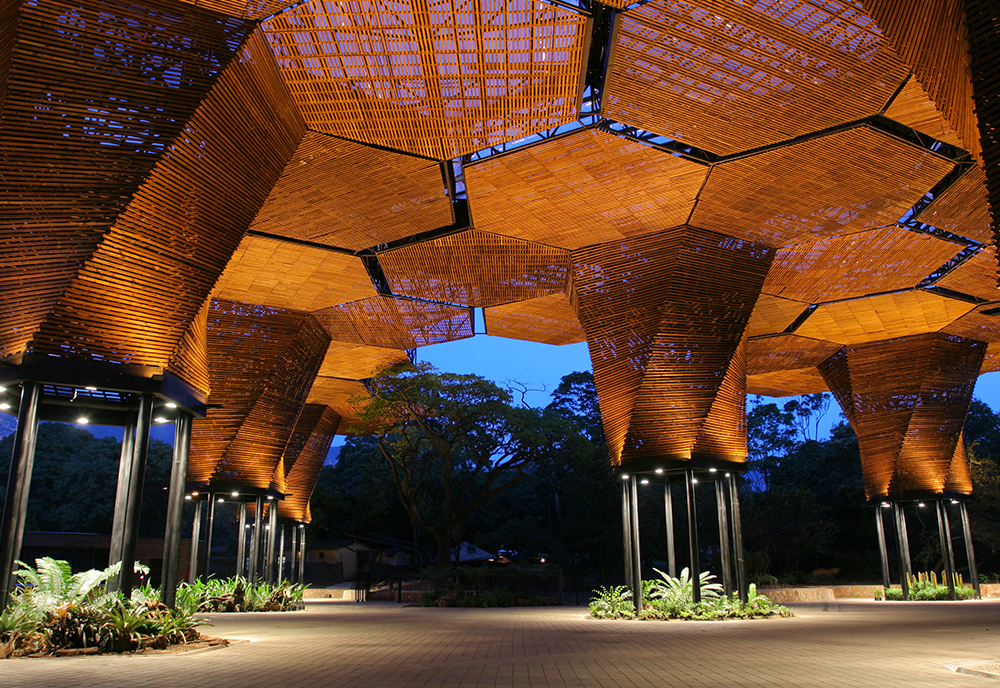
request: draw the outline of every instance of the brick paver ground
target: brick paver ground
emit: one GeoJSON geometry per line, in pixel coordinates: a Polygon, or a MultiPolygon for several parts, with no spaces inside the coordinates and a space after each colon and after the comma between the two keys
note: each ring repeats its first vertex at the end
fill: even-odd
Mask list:
{"type": "Polygon", "coordinates": [[[795,607],[796,619],[714,622],[643,622],[591,620],[581,607],[476,610],[472,609],[402,608],[388,603],[314,602],[304,611],[292,613],[214,615],[210,634],[252,640],[218,650],[190,655],[19,659],[0,662],[0,687],[9,688],[24,686],[154,686],[214,688],[264,686],[308,686],[422,688],[450,687],[545,688],[727,686],[747,688],[782,686],[828,687],[871,686],[889,687],[996,686],[992,679],[949,672],[944,666],[1000,659],[1000,600],[950,603],[906,603],[844,602],[830,611],[808,605],[795,607]]]}

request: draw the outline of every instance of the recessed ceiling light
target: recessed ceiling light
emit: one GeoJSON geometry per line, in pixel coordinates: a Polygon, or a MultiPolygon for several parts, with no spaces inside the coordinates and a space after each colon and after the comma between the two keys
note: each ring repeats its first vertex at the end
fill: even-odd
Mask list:
{"type": "Polygon", "coordinates": [[[168,408],[174,409],[177,408],[177,404],[173,402],[168,402],[164,405],[168,408]]]}
{"type": "Polygon", "coordinates": [[[97,387],[93,386],[87,386],[86,385],[85,390],[92,391],[97,391],[97,387]]]}
{"type": "Polygon", "coordinates": [[[76,422],[79,424],[88,424],[90,420],[85,417],[79,417],[76,422]]]}

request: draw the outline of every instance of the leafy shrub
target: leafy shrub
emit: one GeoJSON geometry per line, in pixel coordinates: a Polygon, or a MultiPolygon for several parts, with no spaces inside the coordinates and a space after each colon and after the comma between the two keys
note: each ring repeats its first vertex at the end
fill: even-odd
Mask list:
{"type": "Polygon", "coordinates": [[[626,586],[617,586],[609,588],[602,587],[594,592],[595,596],[589,603],[591,615],[597,618],[609,618],[614,619],[635,617],[635,608],[632,598],[632,591],[626,586]]]}

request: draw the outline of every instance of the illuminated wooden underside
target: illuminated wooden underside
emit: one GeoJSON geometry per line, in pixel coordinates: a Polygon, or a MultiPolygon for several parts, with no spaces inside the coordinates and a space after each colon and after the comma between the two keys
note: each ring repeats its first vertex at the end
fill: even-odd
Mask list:
{"type": "Polygon", "coordinates": [[[305,404],[287,444],[281,461],[285,470],[286,497],[278,503],[278,518],[285,518],[304,523],[312,522],[309,502],[326,459],[331,443],[341,419],[333,409],[320,404],[305,404]]]}
{"type": "Polygon", "coordinates": [[[487,334],[497,336],[556,345],[563,345],[585,341],[586,337],[568,296],[564,293],[559,293],[528,300],[484,309],[485,326],[487,334]]]}
{"type": "Polygon", "coordinates": [[[902,499],[941,496],[945,490],[960,494],[971,494],[972,484],[953,463],[974,387],[986,350],[984,343],[943,334],[929,334],[843,348],[818,367],[858,436],[866,493],[869,500],[888,498],[902,499]]]}
{"type": "Polygon", "coordinates": [[[357,411],[351,399],[366,398],[370,396],[364,386],[358,381],[319,376],[314,380],[307,399],[307,404],[319,404],[330,407],[341,419],[336,434],[352,435],[356,433],[352,427],[358,424],[357,411]]]}
{"type": "Polygon", "coordinates": [[[409,360],[405,352],[400,350],[376,347],[333,341],[330,345],[319,371],[319,376],[357,380],[362,380],[372,377],[382,367],[404,363],[409,360]]]}
{"type": "MultiPolygon", "coordinates": [[[[776,334],[783,332],[789,327],[801,316],[808,306],[808,304],[761,293],[756,303],[747,327],[747,335],[751,337],[776,334]]],[[[772,262],[772,272],[774,267],[772,262]]]]}
{"type": "Polygon", "coordinates": [[[359,0],[310,0],[262,24],[286,80],[311,129],[423,155],[436,160],[449,159],[575,120],[580,103],[581,71],[588,20],[579,14],[535,0],[505,0],[497,8],[456,0],[359,0]]]}
{"type": "Polygon", "coordinates": [[[744,331],[773,255],[772,249],[692,228],[682,227],[650,237],[621,241],[573,252],[573,297],[581,323],[587,335],[611,462],[627,466],[655,458],[687,459],[701,457],[743,462],[746,452],[744,401],[745,365],[744,331]]]}
{"type": "Polygon", "coordinates": [[[986,185],[986,173],[978,166],[974,166],[916,217],[920,221],[965,238],[981,243],[991,243],[993,239],[988,192],[986,185]]]}
{"type": "Polygon", "coordinates": [[[377,296],[344,304],[315,312],[315,317],[334,341],[387,349],[405,350],[427,345],[471,337],[473,333],[471,315],[469,309],[436,303],[381,296],[377,296]]]}
{"type": "Polygon", "coordinates": [[[966,147],[954,128],[915,78],[911,77],[886,110],[886,116],[934,138],[964,149],[966,147]]]}
{"type": "Polygon", "coordinates": [[[623,15],[609,71],[604,114],[611,118],[721,155],[760,147],[878,113],[909,72],[856,4],[839,4],[839,11],[804,0],[775,3],[737,3],[724,0],[700,0],[694,3],[671,3],[666,0],[653,0],[623,15]]]}

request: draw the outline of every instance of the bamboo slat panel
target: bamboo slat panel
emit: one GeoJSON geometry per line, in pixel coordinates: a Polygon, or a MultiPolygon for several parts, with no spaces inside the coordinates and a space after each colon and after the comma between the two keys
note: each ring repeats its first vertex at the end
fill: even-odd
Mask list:
{"type": "Polygon", "coordinates": [[[843,344],[857,344],[878,340],[935,332],[956,320],[975,308],[974,304],[943,297],[920,290],[890,294],[820,305],[796,331],[799,336],[836,342],[843,344]]]}
{"type": "Polygon", "coordinates": [[[484,317],[487,334],[497,336],[556,345],[563,345],[585,341],[586,337],[568,295],[560,293],[520,302],[484,309],[484,317]]]}
{"type": "Polygon", "coordinates": [[[340,247],[358,250],[453,224],[451,207],[439,165],[424,159],[394,153],[310,131],[306,133],[251,227],[257,231],[340,247]]]}
{"type": "Polygon", "coordinates": [[[911,77],[886,110],[885,116],[941,141],[946,142],[963,149],[966,145],[951,124],[941,112],[922,87],[917,79],[911,77]]]}
{"type": "MultiPolygon", "coordinates": [[[[747,327],[747,333],[749,337],[780,333],[788,327],[802,314],[809,304],[769,295],[761,293],[756,303],[747,327]]],[[[770,270],[774,270],[774,264],[770,270]]]]}
{"type": "Polygon", "coordinates": [[[535,0],[505,0],[489,7],[452,0],[357,0],[310,0],[263,24],[287,81],[311,129],[423,155],[438,160],[449,159],[575,120],[579,106],[580,77],[589,22],[582,15],[535,0]]]}
{"type": "Polygon", "coordinates": [[[308,404],[320,404],[331,407],[341,419],[336,431],[337,434],[354,435],[353,426],[358,423],[357,412],[350,400],[357,397],[366,398],[370,396],[365,387],[357,381],[318,376],[314,381],[308,397],[308,404]]]}
{"type": "Polygon", "coordinates": [[[894,223],[953,168],[942,159],[867,128],[856,128],[717,165],[711,172],[692,216],[692,224],[769,245],[784,246],[865,230],[894,223]]]}
{"type": "Polygon", "coordinates": [[[969,76],[970,69],[968,32],[964,21],[963,0],[927,0],[917,3],[906,0],[862,0],[865,9],[876,23],[887,40],[896,49],[898,56],[910,66],[920,84],[958,133],[965,149],[980,157],[979,134],[974,110],[972,85],[969,76]]]}
{"type": "Polygon", "coordinates": [[[983,310],[989,312],[998,307],[996,303],[981,306],[942,328],[942,332],[957,336],[989,343],[1000,343],[1000,316],[984,314],[983,310]]]}
{"type": "Polygon", "coordinates": [[[375,296],[313,313],[334,341],[361,344],[372,347],[402,350],[469,337],[473,336],[471,314],[468,309],[442,304],[380,296],[375,296]]]}
{"type": "Polygon", "coordinates": [[[330,377],[354,380],[361,380],[372,377],[381,367],[408,362],[408,357],[404,351],[333,341],[328,349],[318,374],[324,377],[330,377]]]}
{"type": "MultiPolygon", "coordinates": [[[[747,451],[746,395],[747,370],[746,335],[742,340],[732,358],[706,418],[699,431],[692,449],[692,454],[725,457],[732,462],[741,463],[745,462],[747,451]]],[[[642,395],[632,416],[637,419],[646,407],[657,405],[654,395],[642,395]]],[[[653,426],[641,426],[641,434],[636,432],[639,447],[645,444],[653,426]]],[[[657,433],[656,439],[663,440],[662,433],[657,433]]],[[[654,414],[660,409],[650,409],[654,414]]],[[[652,365],[648,371],[653,372],[652,365]]]]}
{"type": "Polygon", "coordinates": [[[414,297],[478,307],[495,306],[566,291],[569,266],[569,252],[524,240],[476,230],[468,231],[378,254],[379,262],[394,293],[414,297]]]}
{"type": "Polygon", "coordinates": [[[774,397],[782,397],[817,393],[827,391],[828,386],[816,368],[805,368],[778,372],[749,375],[747,379],[747,393],[763,395],[774,397]]]}
{"type": "Polygon", "coordinates": [[[964,436],[960,433],[945,481],[945,490],[952,493],[970,495],[973,490],[973,486],[969,460],[966,450],[964,436]]]}
{"type": "Polygon", "coordinates": [[[813,303],[858,297],[867,294],[915,287],[919,282],[959,253],[962,247],[927,234],[912,232],[895,225],[786,247],[778,251],[764,287],[766,293],[813,303]]]}
{"type": "Polygon", "coordinates": [[[211,385],[208,355],[208,314],[212,300],[207,298],[202,307],[198,312],[185,332],[177,348],[173,353],[168,365],[168,370],[195,388],[209,395],[211,385]]]}
{"type": "MultiPolygon", "coordinates": [[[[573,253],[573,300],[588,341],[611,459],[616,464],[648,457],[690,458],[698,449],[699,438],[721,390],[724,399],[730,396],[724,384],[736,354],[774,252],[769,248],[698,229],[683,227],[660,234],[578,250],[573,253]]],[[[745,456],[745,446],[736,439],[726,445],[725,457],[745,456]]],[[[728,422],[738,428],[742,406],[727,406],[728,422]]]]}
{"type": "Polygon", "coordinates": [[[11,81],[11,72],[17,39],[19,32],[17,27],[22,3],[18,2],[5,2],[0,5],[0,114],[4,111],[8,91],[11,81]]]}
{"type": "Polygon", "coordinates": [[[790,334],[749,341],[747,349],[748,365],[748,375],[755,376],[767,373],[777,373],[783,371],[794,371],[817,366],[841,348],[840,344],[790,334]]]}
{"type": "Polygon", "coordinates": [[[361,260],[357,257],[260,237],[245,237],[232,257],[212,292],[217,298],[306,311],[312,311],[370,296],[377,292],[361,260]]]}
{"type": "Polygon", "coordinates": [[[990,372],[1000,372],[1000,342],[988,343],[987,353],[980,374],[990,372]]]}
{"type": "Polygon", "coordinates": [[[230,16],[258,20],[271,15],[293,4],[296,0],[182,0],[185,2],[215,11],[230,16]]]}
{"type": "Polygon", "coordinates": [[[319,404],[307,404],[302,411],[287,445],[282,459],[285,469],[286,496],[278,505],[278,516],[300,522],[311,522],[309,503],[335,433],[340,422],[340,418],[333,409],[319,404]]]}
{"type": "Polygon", "coordinates": [[[585,130],[503,156],[491,158],[465,168],[467,189],[477,228],[570,249],[656,232],[685,223],[708,171],[706,166],[598,130],[585,130]]]}
{"type": "Polygon", "coordinates": [[[996,248],[992,246],[987,246],[971,259],[950,272],[935,283],[938,286],[968,294],[990,301],[1000,301],[1000,290],[997,286],[997,263],[996,248]]]}
{"type": "MultiPolygon", "coordinates": [[[[952,466],[962,429],[986,349],[984,343],[943,334],[933,333],[844,348],[818,366],[858,436],[866,493],[869,499],[931,497],[945,492],[949,475],[960,480],[960,472],[952,466]]],[[[971,483],[961,489],[971,491],[971,483]]]]}
{"type": "Polygon", "coordinates": [[[302,132],[293,120],[275,120],[289,102],[262,96],[280,88],[281,82],[261,36],[256,34],[215,84],[180,136],[164,155],[45,320],[31,344],[30,351],[151,365],[165,365],[226,265],[254,214],[263,202],[302,132]]]}
{"type": "Polygon", "coordinates": [[[909,72],[857,3],[832,3],[803,0],[746,3],[729,0],[700,0],[689,4],[654,0],[623,15],[608,77],[605,116],[723,155],[756,148],[878,113],[909,72]]]}
{"type": "Polygon", "coordinates": [[[980,166],[974,166],[928,206],[917,218],[921,222],[928,224],[980,243],[992,243],[993,239],[989,201],[985,172],[980,166]]]}
{"type": "Polygon", "coordinates": [[[1000,166],[1000,133],[996,124],[1000,119],[1000,86],[996,77],[1000,70],[1000,15],[994,0],[964,0],[968,28],[969,50],[969,61],[977,121],[982,164],[986,171],[995,237],[1000,238],[1000,166]]]}
{"type": "MultiPolygon", "coordinates": [[[[115,0],[43,0],[28,3],[6,2],[0,34],[8,64],[0,123],[0,265],[4,278],[0,285],[0,357],[23,352],[36,332],[137,189],[179,133],[253,27],[249,23],[223,17],[170,0],[150,0],[141,4],[115,0]]],[[[56,345],[60,355],[82,355],[89,343],[74,341],[56,345]]],[[[101,352],[109,360],[131,360],[133,352],[120,350],[121,344],[101,352]]],[[[162,347],[150,356],[137,341],[143,363],[151,358],[166,362],[162,347]]],[[[172,349],[203,298],[191,308],[171,344],[172,349]]]]}

